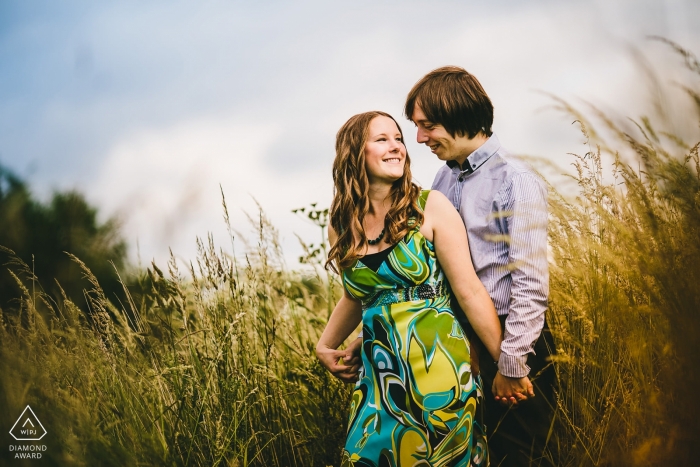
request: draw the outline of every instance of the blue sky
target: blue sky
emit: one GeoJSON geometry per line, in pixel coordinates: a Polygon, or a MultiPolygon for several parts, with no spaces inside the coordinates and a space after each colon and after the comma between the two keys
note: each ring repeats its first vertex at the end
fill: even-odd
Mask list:
{"type": "MultiPolygon", "coordinates": [[[[317,233],[289,210],[315,202],[328,206],[331,194],[330,174],[335,132],[350,115],[370,109],[386,110],[401,119],[402,102],[412,85],[429,70],[447,64],[461,65],[478,77],[495,104],[495,130],[504,145],[516,153],[541,155],[566,166],[568,153],[582,150],[581,137],[568,119],[547,108],[552,103],[540,90],[569,99],[584,99],[633,118],[645,112],[645,83],[631,49],[655,66],[664,80],[681,80],[677,59],[644,37],[653,33],[667,37],[700,54],[700,34],[691,27],[700,19],[700,4],[689,0],[545,1],[373,1],[51,2],[5,0],[0,3],[0,162],[28,179],[35,191],[46,198],[55,189],[79,188],[106,216],[119,215],[134,258],[138,239],[141,261],[164,260],[170,247],[185,260],[194,257],[195,237],[212,231],[219,242],[226,244],[220,206],[219,183],[224,188],[236,228],[248,231],[243,211],[254,212],[254,196],[279,228],[289,259],[299,253],[294,233],[313,240],[317,233]]],[[[415,144],[412,124],[404,123],[417,180],[428,187],[440,165],[426,149],[415,144]]]]}

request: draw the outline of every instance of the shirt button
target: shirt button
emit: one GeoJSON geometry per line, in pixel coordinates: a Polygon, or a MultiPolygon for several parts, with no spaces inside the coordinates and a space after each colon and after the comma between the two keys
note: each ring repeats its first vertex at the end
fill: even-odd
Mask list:
{"type": "Polygon", "coordinates": [[[462,182],[463,181],[463,177],[460,176],[458,179],[459,182],[462,182]]]}

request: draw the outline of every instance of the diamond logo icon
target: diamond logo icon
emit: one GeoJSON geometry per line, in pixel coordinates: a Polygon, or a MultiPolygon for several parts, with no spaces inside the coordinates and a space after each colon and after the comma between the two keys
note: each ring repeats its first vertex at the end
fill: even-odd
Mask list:
{"type": "Polygon", "coordinates": [[[42,439],[47,433],[45,429],[37,417],[32,410],[28,404],[9,432],[17,441],[37,441],[42,439]]]}

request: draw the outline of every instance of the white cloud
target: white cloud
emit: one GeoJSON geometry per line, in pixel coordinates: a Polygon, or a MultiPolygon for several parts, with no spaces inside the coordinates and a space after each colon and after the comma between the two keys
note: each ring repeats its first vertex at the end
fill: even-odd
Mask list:
{"type": "Polygon", "coordinates": [[[33,160],[40,170],[32,180],[39,190],[77,186],[101,207],[102,214],[120,213],[125,221],[125,233],[132,246],[138,237],[143,261],[156,257],[161,263],[170,246],[185,259],[194,257],[194,237],[212,230],[223,245],[225,240],[218,184],[223,185],[235,224],[245,225],[241,210],[255,211],[251,196],[257,197],[283,235],[290,263],[298,253],[294,231],[313,241],[318,233],[289,211],[315,201],[328,206],[331,193],[330,171],[336,131],[345,120],[357,112],[375,109],[391,112],[404,127],[417,179],[428,187],[440,162],[414,142],[414,127],[400,117],[407,90],[427,71],[445,64],[462,65],[479,78],[496,106],[495,128],[503,144],[515,152],[544,155],[560,161],[567,152],[579,151],[581,138],[569,120],[551,111],[538,111],[552,102],[537,89],[572,99],[579,96],[601,106],[634,116],[646,111],[645,84],[627,48],[630,43],[646,49],[666,73],[677,62],[643,40],[645,34],[663,34],[698,51],[700,35],[687,24],[698,8],[693,2],[499,2],[477,6],[462,2],[355,2],[351,5],[315,1],[244,4],[225,2],[200,4],[163,2],[98,5],[53,19],[51,15],[28,19],[0,36],[0,52],[9,65],[0,72],[0,132],[0,154],[20,171],[33,160]]]}
{"type": "MultiPolygon", "coordinates": [[[[220,183],[227,199],[234,228],[245,232],[249,230],[243,210],[255,215],[256,207],[252,197],[256,198],[271,218],[278,222],[283,230],[304,230],[304,225],[290,213],[291,209],[305,205],[314,199],[326,201],[330,195],[330,181],[311,170],[291,177],[271,176],[262,156],[279,137],[279,132],[269,127],[244,124],[232,119],[183,122],[161,131],[141,131],[128,136],[111,150],[88,189],[98,203],[109,212],[121,213],[127,238],[132,242],[138,239],[143,262],[147,262],[154,258],[162,264],[168,255],[168,248],[172,246],[176,254],[188,259],[194,258],[195,237],[214,232],[222,246],[227,247],[219,187],[220,183]]],[[[289,247],[295,250],[293,242],[289,247]]]]}

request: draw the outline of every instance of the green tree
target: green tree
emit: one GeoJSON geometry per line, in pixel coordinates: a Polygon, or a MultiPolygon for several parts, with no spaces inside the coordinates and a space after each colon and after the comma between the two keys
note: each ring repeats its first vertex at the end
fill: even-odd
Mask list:
{"type": "MultiPolygon", "coordinates": [[[[32,269],[37,280],[33,280],[30,273],[21,278],[30,293],[40,287],[54,297],[60,297],[62,288],[68,297],[85,310],[87,306],[83,293],[87,285],[78,266],[72,261],[67,252],[81,259],[92,271],[103,287],[108,298],[115,300],[122,296],[123,290],[116,277],[115,268],[120,271],[125,265],[127,246],[120,236],[117,222],[113,218],[101,224],[97,218],[97,209],[87,203],[83,195],[76,191],[56,192],[48,203],[38,202],[32,195],[25,182],[8,170],[0,166],[0,245],[10,249],[32,269]]],[[[0,308],[10,310],[18,306],[21,289],[7,268],[0,268],[0,308]]],[[[8,261],[10,255],[0,252],[0,265],[8,261]]]]}

